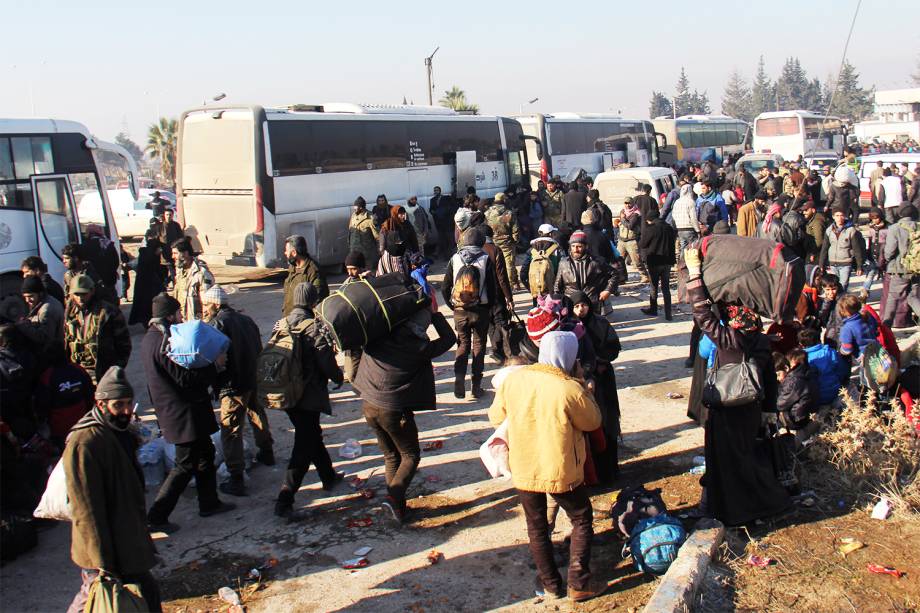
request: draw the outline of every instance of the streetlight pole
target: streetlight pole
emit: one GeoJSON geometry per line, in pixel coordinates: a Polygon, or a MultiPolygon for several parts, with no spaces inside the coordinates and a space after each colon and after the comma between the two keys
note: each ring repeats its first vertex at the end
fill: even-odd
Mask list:
{"type": "Polygon", "coordinates": [[[434,56],[439,49],[439,45],[429,56],[424,59],[424,63],[426,67],[429,106],[433,106],[433,96],[432,73],[433,69],[432,62],[434,56]]]}

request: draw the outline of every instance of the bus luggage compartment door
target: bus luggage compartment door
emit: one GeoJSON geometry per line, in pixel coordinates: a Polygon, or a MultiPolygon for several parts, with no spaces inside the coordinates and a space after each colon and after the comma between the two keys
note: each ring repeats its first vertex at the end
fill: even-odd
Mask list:
{"type": "Polygon", "coordinates": [[[456,189],[457,197],[462,199],[466,195],[468,187],[476,188],[477,181],[476,172],[476,151],[458,151],[456,154],[456,189]]]}

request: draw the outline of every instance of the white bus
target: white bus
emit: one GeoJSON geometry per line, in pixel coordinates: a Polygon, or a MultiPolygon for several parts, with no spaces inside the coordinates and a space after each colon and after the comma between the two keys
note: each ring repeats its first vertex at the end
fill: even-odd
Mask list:
{"type": "Polygon", "coordinates": [[[832,116],[826,116],[803,110],[760,113],[755,120],[754,125],[753,148],[756,153],[778,153],[786,160],[796,161],[800,156],[805,156],[818,151],[833,151],[842,159],[846,135],[845,123],[840,119],[832,116]]]}
{"type": "MultiPolygon", "coordinates": [[[[21,261],[30,256],[41,256],[53,277],[61,283],[64,271],[61,252],[66,244],[83,241],[90,223],[100,225],[108,237],[119,247],[119,240],[108,201],[104,176],[99,158],[102,150],[110,151],[108,144],[96,140],[84,126],[76,122],[47,119],[0,119],[0,299],[17,301],[21,284],[21,261]],[[86,195],[93,193],[103,205],[83,215],[78,214],[78,194],[86,195]]],[[[130,182],[136,191],[136,171],[130,182]]]]}
{"type": "Polygon", "coordinates": [[[629,162],[637,166],[659,166],[659,149],[667,145],[663,135],[656,134],[652,122],[645,120],[632,120],[613,115],[565,112],[550,114],[536,114],[517,117],[524,130],[531,183],[534,189],[540,179],[545,182],[554,176],[566,177],[570,172],[582,169],[591,176],[629,162]]]}
{"type": "Polygon", "coordinates": [[[257,106],[192,109],[182,114],[179,125],[177,165],[177,192],[179,213],[203,258],[221,263],[266,267],[283,265],[283,239],[291,233],[305,236],[311,254],[323,265],[341,265],[348,251],[347,226],[354,198],[363,196],[371,209],[378,194],[385,194],[391,204],[404,203],[412,194],[426,207],[436,185],[461,197],[472,187],[484,198],[526,181],[522,128],[517,121],[503,117],[462,115],[445,108],[406,106],[385,107],[348,104],[327,104],[274,109],[257,106]]]}
{"type": "Polygon", "coordinates": [[[655,129],[666,137],[667,145],[660,152],[661,164],[670,166],[675,163],[692,162],[700,162],[709,157],[718,163],[729,155],[743,153],[750,140],[750,127],[747,122],[722,115],[685,115],[675,119],[665,117],[655,118],[653,122],[655,129]]]}

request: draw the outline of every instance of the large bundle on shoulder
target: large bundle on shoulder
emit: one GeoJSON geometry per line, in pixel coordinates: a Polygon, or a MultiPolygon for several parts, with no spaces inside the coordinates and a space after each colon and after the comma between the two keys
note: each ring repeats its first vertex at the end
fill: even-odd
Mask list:
{"type": "Polygon", "coordinates": [[[183,367],[192,369],[205,367],[214,363],[221,354],[226,353],[230,345],[230,339],[214,327],[199,320],[170,325],[169,347],[167,354],[172,361],[183,367]]]}
{"type": "Polygon", "coordinates": [[[396,326],[408,319],[418,311],[431,305],[431,301],[419,285],[407,282],[402,274],[392,273],[349,283],[331,294],[316,307],[315,312],[326,328],[333,336],[339,350],[352,350],[360,348],[392,331],[396,326]]]}
{"type": "MultiPolygon", "coordinates": [[[[737,302],[750,308],[762,316],[778,321],[788,321],[794,317],[795,308],[805,283],[804,262],[791,249],[771,240],[727,235],[708,235],[700,243],[703,281],[710,296],[714,301],[737,302]]],[[[686,274],[686,269],[682,267],[682,273],[686,274]]]]}

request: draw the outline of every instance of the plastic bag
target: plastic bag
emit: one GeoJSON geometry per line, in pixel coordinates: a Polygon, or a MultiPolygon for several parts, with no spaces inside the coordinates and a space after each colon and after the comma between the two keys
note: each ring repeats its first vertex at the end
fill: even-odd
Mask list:
{"type": "Polygon", "coordinates": [[[58,461],[49,478],[46,488],[38,505],[33,513],[34,517],[46,519],[52,519],[62,521],[72,521],[72,515],[67,495],[67,482],[62,460],[58,461]]]}
{"type": "Polygon", "coordinates": [[[226,353],[230,344],[230,339],[215,328],[199,320],[171,325],[170,330],[169,350],[167,354],[171,360],[182,367],[191,369],[209,366],[222,354],[226,353]]]}
{"type": "Polygon", "coordinates": [[[507,435],[508,423],[506,419],[495,431],[480,447],[480,457],[488,473],[494,478],[501,476],[506,477],[511,477],[509,461],[509,449],[507,441],[507,435]]]}
{"type": "Polygon", "coordinates": [[[348,438],[339,450],[339,456],[345,459],[354,459],[362,455],[362,450],[360,442],[352,438],[348,438]]]}
{"type": "Polygon", "coordinates": [[[166,444],[163,438],[156,438],[138,448],[137,458],[143,472],[146,487],[155,486],[163,482],[166,474],[164,449],[166,444]]]}

